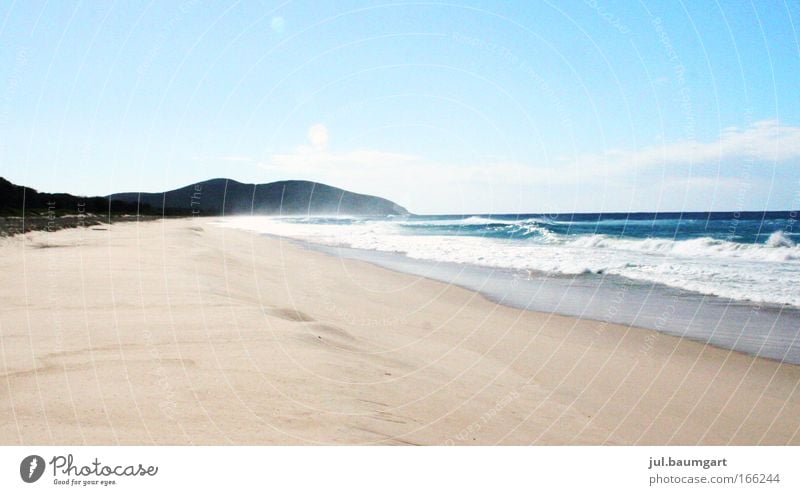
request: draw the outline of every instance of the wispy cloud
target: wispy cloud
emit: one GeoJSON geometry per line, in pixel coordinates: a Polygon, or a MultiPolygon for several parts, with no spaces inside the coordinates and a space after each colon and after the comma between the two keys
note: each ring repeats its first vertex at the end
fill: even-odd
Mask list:
{"type": "Polygon", "coordinates": [[[586,167],[599,166],[605,173],[652,166],[676,164],[713,164],[731,160],[751,160],[766,163],[773,163],[800,158],[800,127],[786,126],[774,120],[756,122],[743,130],[733,127],[723,130],[718,140],[707,142],[700,142],[692,140],[642,148],[635,150],[609,150],[603,153],[579,156],[575,162],[586,167]]]}
{"type": "Polygon", "coordinates": [[[262,160],[249,160],[266,171],[275,179],[300,178],[325,182],[352,189],[404,200],[413,207],[417,201],[424,206],[429,195],[434,194],[443,206],[482,195],[503,204],[502,198],[528,190],[537,192],[534,198],[560,189],[566,193],[565,202],[576,188],[602,187],[604,194],[618,194],[622,197],[645,186],[641,178],[647,171],[656,171],[658,178],[652,185],[655,191],[690,191],[694,194],[728,194],[742,189],[742,183],[755,180],[758,176],[739,177],[740,166],[750,160],[754,167],[800,164],[800,127],[783,125],[776,121],[761,121],[742,129],[726,128],[717,139],[706,142],[683,141],[632,149],[607,150],[547,163],[475,158],[470,163],[437,161],[419,155],[372,149],[357,149],[346,151],[328,150],[327,128],[323,138],[309,133],[309,143],[290,152],[267,155],[262,160]],[[699,165],[719,165],[706,168],[699,165]],[[690,171],[685,165],[695,166],[690,171]]]}
{"type": "Polygon", "coordinates": [[[669,165],[691,165],[731,163],[749,160],[764,164],[800,159],[800,127],[782,125],[777,121],[759,121],[744,129],[726,128],[718,139],[710,142],[684,141],[627,150],[615,149],[592,154],[586,154],[550,164],[528,163],[521,161],[485,161],[473,163],[445,163],[433,161],[417,155],[366,149],[336,152],[326,150],[327,132],[317,131],[325,137],[310,138],[312,146],[299,147],[293,153],[275,154],[260,163],[262,167],[275,171],[345,176],[349,174],[376,175],[390,179],[394,172],[404,175],[422,173],[429,178],[441,177],[450,182],[461,180],[506,183],[569,183],[585,180],[589,177],[611,177],[627,175],[630,171],[669,165]]]}
{"type": "Polygon", "coordinates": [[[239,155],[224,155],[222,156],[196,156],[191,159],[192,161],[211,162],[218,162],[241,163],[255,163],[255,159],[249,156],[239,155]]]}
{"type": "Polygon", "coordinates": [[[377,170],[383,171],[400,167],[406,167],[432,165],[430,162],[419,156],[367,149],[338,152],[319,150],[308,147],[300,147],[294,153],[274,154],[266,161],[261,164],[263,168],[288,172],[299,172],[308,173],[319,172],[366,173],[377,170]]]}

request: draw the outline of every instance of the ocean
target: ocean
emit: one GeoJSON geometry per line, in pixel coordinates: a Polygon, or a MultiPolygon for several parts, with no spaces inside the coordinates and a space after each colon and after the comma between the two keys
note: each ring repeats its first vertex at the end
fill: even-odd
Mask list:
{"type": "Polygon", "coordinates": [[[607,213],[597,214],[431,215],[371,218],[339,217],[230,217],[223,222],[226,226],[293,239],[312,248],[467,287],[507,305],[648,328],[770,358],[800,364],[800,230],[796,212],[717,212],[709,213],[607,213]]]}

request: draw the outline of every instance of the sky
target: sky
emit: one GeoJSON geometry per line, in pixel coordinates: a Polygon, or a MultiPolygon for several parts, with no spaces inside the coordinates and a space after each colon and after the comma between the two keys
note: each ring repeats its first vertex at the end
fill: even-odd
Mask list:
{"type": "Polygon", "coordinates": [[[518,1],[379,2],[365,1],[115,1],[5,1],[0,4],[0,176],[42,191],[94,195],[125,191],[161,191],[220,176],[255,184],[287,179],[307,179],[390,199],[417,213],[800,210],[800,3],[793,1],[518,1]]]}

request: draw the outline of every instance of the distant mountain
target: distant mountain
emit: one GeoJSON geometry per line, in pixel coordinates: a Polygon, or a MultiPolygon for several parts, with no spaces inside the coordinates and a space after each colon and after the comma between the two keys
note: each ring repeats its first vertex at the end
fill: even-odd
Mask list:
{"type": "Polygon", "coordinates": [[[65,193],[42,193],[28,187],[16,185],[0,176],[0,215],[9,216],[21,216],[23,212],[39,214],[45,212],[51,212],[57,215],[66,215],[89,214],[106,215],[110,213],[121,214],[132,214],[141,213],[155,214],[146,207],[144,211],[135,203],[127,203],[123,201],[110,200],[105,197],[85,197],[75,196],[65,193]]]}
{"type": "Polygon", "coordinates": [[[50,211],[60,215],[86,213],[99,214],[187,215],[196,214],[204,215],[261,214],[304,215],[335,214],[358,215],[404,215],[409,213],[402,207],[384,198],[359,194],[319,183],[304,181],[283,181],[264,184],[245,184],[229,179],[213,179],[162,193],[146,193],[130,192],[113,194],[105,197],[87,197],[75,196],[65,193],[42,193],[28,187],[16,185],[0,177],[0,215],[19,215],[24,211],[35,213],[50,211]]]}
{"type": "Polygon", "coordinates": [[[218,178],[209,180],[162,193],[120,193],[107,196],[113,201],[146,205],[152,210],[161,210],[209,215],[235,214],[296,215],[342,214],[351,215],[404,215],[408,213],[406,209],[386,199],[352,192],[315,182],[291,180],[261,184],[247,184],[228,179],[218,178]]]}

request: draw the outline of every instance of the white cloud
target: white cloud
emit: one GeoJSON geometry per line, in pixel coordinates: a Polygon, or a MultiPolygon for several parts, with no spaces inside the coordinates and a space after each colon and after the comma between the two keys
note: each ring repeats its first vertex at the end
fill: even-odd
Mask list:
{"type": "Polygon", "coordinates": [[[256,160],[249,156],[239,155],[224,155],[222,156],[196,156],[191,158],[192,161],[211,162],[223,162],[246,163],[252,163],[256,160]]]}
{"type": "Polygon", "coordinates": [[[329,133],[327,128],[324,124],[318,123],[311,126],[308,131],[308,139],[314,149],[319,150],[323,150],[327,148],[329,140],[329,133]]]}
{"type": "Polygon", "coordinates": [[[759,163],[774,163],[800,158],[800,128],[782,125],[776,121],[760,121],[745,129],[726,128],[718,140],[710,142],[685,141],[630,150],[609,150],[605,152],[583,155],[553,164],[535,164],[516,161],[488,161],[466,164],[436,162],[416,155],[364,149],[342,152],[327,151],[328,133],[324,125],[316,124],[309,129],[309,138],[313,147],[300,147],[293,153],[272,155],[262,166],[273,170],[346,176],[355,173],[369,175],[373,172],[389,180],[394,175],[419,175],[431,179],[440,178],[451,183],[459,181],[543,185],[578,183],[593,178],[629,177],[631,171],[667,165],[691,164],[695,165],[725,163],[750,159],[759,163]]]}
{"type": "Polygon", "coordinates": [[[761,162],[775,163],[800,157],[800,128],[781,125],[777,120],[755,122],[746,129],[725,128],[718,140],[704,143],[692,140],[642,148],[637,150],[609,150],[604,153],[579,156],[575,162],[582,167],[596,167],[603,173],[623,172],[633,169],[660,165],[681,164],[715,164],[729,160],[751,160],[761,162]]]}
{"type": "MultiPolygon", "coordinates": [[[[292,152],[268,155],[259,165],[270,172],[274,179],[304,178],[390,198],[416,211],[479,211],[568,210],[575,208],[587,211],[600,208],[624,209],[631,199],[643,210],[660,195],[659,204],[649,206],[670,209],[681,208],[686,195],[706,198],[715,207],[728,207],[747,181],[733,174],[746,159],[752,160],[755,167],[766,166],[769,171],[774,163],[793,164],[800,156],[800,128],[782,125],[775,121],[762,121],[743,129],[726,128],[718,139],[710,142],[685,141],[636,149],[612,150],[579,156],[551,163],[530,163],[476,158],[471,163],[439,162],[417,155],[370,149],[335,151],[327,149],[329,139],[327,128],[321,123],[309,128],[310,146],[300,146],[292,152]],[[682,164],[719,164],[723,173],[728,166],[731,173],[718,174],[718,168],[713,166],[713,175],[703,176],[700,167],[689,172],[682,164]],[[637,174],[654,169],[660,178],[649,184],[637,174]]],[[[753,180],[759,175],[754,167],[753,180]]]]}
{"type": "Polygon", "coordinates": [[[290,172],[325,172],[362,173],[368,170],[415,166],[413,165],[423,165],[424,159],[418,156],[374,150],[357,150],[342,152],[337,152],[321,150],[316,145],[312,148],[302,147],[293,153],[272,155],[268,161],[261,165],[265,168],[290,172]]]}

